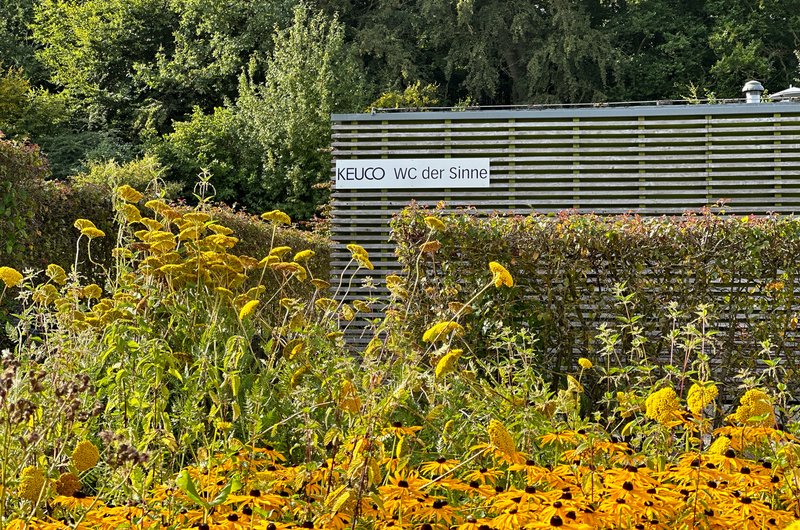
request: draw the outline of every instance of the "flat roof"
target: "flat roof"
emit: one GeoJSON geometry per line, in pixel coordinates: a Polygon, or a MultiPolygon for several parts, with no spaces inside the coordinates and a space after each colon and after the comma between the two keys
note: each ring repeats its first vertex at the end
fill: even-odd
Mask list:
{"type": "Polygon", "coordinates": [[[622,117],[700,115],[778,114],[785,112],[800,112],[800,102],[790,101],[768,103],[736,103],[702,104],[673,103],[663,104],[632,105],[598,104],[590,106],[566,106],[555,108],[545,105],[538,107],[534,106],[508,109],[490,109],[442,110],[435,109],[425,110],[376,109],[376,113],[360,113],[332,114],[331,118],[332,122],[358,121],[362,122],[377,121],[390,121],[495,120],[549,118],[585,118],[622,117]]]}

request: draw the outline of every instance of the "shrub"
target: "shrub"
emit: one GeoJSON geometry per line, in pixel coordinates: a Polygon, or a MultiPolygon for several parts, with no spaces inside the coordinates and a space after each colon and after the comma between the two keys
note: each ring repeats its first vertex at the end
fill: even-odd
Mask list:
{"type": "Polygon", "coordinates": [[[431,229],[424,220],[433,212],[409,208],[394,220],[393,236],[410,285],[416,286],[417,299],[405,325],[409,335],[418,339],[433,321],[453,318],[454,311],[483,283],[489,259],[506,266],[517,280],[513,288],[486,291],[470,302],[469,314],[462,310],[459,319],[466,329],[465,342],[480,356],[501,354],[494,342],[510,330],[528,330],[536,339],[536,352],[544,370],[557,378],[583,356],[596,362],[601,353],[617,367],[639,362],[681,365],[688,348],[703,348],[710,360],[715,378],[728,383],[738,370],[764,367],[780,358],[789,370],[800,367],[794,346],[798,338],[795,294],[799,288],[797,256],[800,251],[800,220],[790,217],[725,217],[706,212],[677,218],[603,217],[565,213],[557,217],[534,216],[481,218],[465,213],[442,217],[443,229],[431,229]],[[691,323],[702,341],[679,334],[678,329],[691,323]],[[420,253],[421,246],[436,242],[436,250],[420,253]]]}

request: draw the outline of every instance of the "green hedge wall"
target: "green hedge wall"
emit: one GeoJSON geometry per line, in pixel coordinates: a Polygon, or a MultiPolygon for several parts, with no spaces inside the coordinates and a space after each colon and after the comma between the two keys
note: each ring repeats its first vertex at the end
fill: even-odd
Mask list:
{"type": "Polygon", "coordinates": [[[623,365],[642,361],[683,366],[686,346],[695,354],[707,354],[716,379],[729,382],[741,370],[767,367],[772,359],[783,359],[779,376],[790,382],[800,366],[797,324],[800,308],[797,302],[800,247],[800,220],[793,217],[728,217],[705,212],[670,218],[606,217],[565,213],[559,216],[479,217],[468,212],[440,217],[447,227],[438,232],[425,225],[425,218],[438,212],[410,207],[393,221],[393,236],[408,277],[408,288],[415,291],[406,326],[410,335],[418,340],[432,323],[454,317],[449,302],[465,302],[492,279],[487,263],[494,260],[508,268],[515,280],[514,287],[490,288],[471,304],[474,312],[459,319],[466,328],[464,344],[478,355],[500,354],[509,342],[521,342],[524,335],[512,336],[520,330],[531,332],[535,338],[533,349],[542,368],[558,375],[573,367],[580,356],[598,362],[623,365]],[[435,238],[442,246],[434,253],[420,253],[420,245],[435,238]]]}
{"type": "MultiPolygon", "coordinates": [[[[69,271],[74,264],[78,232],[73,225],[77,218],[87,218],[108,235],[92,242],[92,258],[110,270],[113,262],[111,251],[115,244],[118,230],[111,201],[112,188],[100,183],[84,183],[77,185],[45,180],[48,174],[47,162],[35,145],[6,140],[0,136],[0,266],[9,266],[21,271],[29,268],[39,272],[54,262],[69,271]]],[[[206,211],[234,231],[234,235],[241,240],[234,252],[262,259],[268,252],[273,239],[273,227],[258,217],[224,207],[210,206],[206,211]]],[[[324,235],[290,228],[279,228],[274,235],[274,246],[290,246],[295,252],[310,248],[316,255],[308,261],[308,266],[315,277],[328,279],[330,271],[330,242],[324,235]]],[[[86,259],[85,245],[81,253],[80,272],[96,282],[103,283],[102,268],[91,264],[86,259]]],[[[0,309],[0,346],[3,346],[5,323],[16,308],[13,298],[7,296],[0,309]]],[[[315,288],[308,283],[292,282],[292,294],[303,297],[310,296],[315,288]]],[[[153,214],[140,204],[143,215],[153,214]]],[[[178,210],[190,208],[178,205],[178,210]]]]}

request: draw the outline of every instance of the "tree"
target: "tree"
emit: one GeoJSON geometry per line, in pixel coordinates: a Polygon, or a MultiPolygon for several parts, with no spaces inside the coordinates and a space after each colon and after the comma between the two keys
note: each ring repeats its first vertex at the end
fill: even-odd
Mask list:
{"type": "Polygon", "coordinates": [[[252,74],[259,67],[255,59],[251,63],[251,75],[242,77],[237,106],[243,129],[263,152],[263,170],[257,183],[260,191],[252,206],[262,209],[280,208],[299,218],[309,218],[327,198],[326,186],[330,177],[330,113],[335,112],[360,110],[364,105],[362,72],[345,45],[343,26],[336,18],[328,20],[322,12],[312,13],[304,5],[294,9],[294,23],[287,29],[277,31],[274,37],[274,50],[264,65],[265,78],[262,84],[257,82],[252,74]]]}
{"type": "Polygon", "coordinates": [[[714,22],[709,38],[709,46],[717,58],[710,69],[711,79],[719,97],[741,97],[741,87],[748,79],[759,79],[771,90],[776,91],[787,88],[796,75],[798,64],[794,51],[800,48],[800,0],[707,0],[708,8],[714,22]]]}

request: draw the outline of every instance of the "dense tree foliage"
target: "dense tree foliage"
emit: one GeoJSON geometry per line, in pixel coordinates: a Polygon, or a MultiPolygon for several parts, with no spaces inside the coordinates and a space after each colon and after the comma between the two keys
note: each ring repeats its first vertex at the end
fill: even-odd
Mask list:
{"type": "Polygon", "coordinates": [[[685,97],[693,86],[718,98],[738,97],[742,83],[753,77],[773,91],[784,89],[798,78],[800,0],[557,0],[527,1],[359,0],[243,0],[229,4],[207,0],[1,0],[0,5],[0,127],[10,138],[29,138],[42,145],[57,179],[88,171],[90,162],[128,162],[146,155],[158,157],[166,179],[183,185],[187,197],[199,172],[207,171],[221,201],[237,202],[252,210],[281,207],[308,218],[327,195],[320,185],[327,181],[329,112],[359,111],[370,106],[431,104],[453,105],[599,102],[613,100],[654,100],[685,97]]]}

